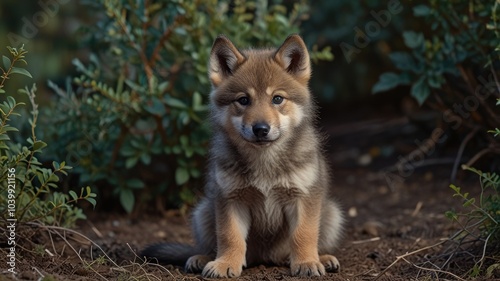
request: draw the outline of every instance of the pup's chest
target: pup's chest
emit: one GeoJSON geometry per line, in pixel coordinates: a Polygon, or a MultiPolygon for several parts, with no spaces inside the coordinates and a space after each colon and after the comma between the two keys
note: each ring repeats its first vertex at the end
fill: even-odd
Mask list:
{"type": "Polygon", "coordinates": [[[266,169],[258,168],[251,171],[246,175],[244,177],[245,185],[255,187],[267,196],[272,201],[276,194],[297,194],[297,192],[307,194],[309,193],[309,189],[317,180],[318,173],[316,167],[309,165],[303,167],[277,172],[270,168],[266,169]]]}
{"type": "Polygon", "coordinates": [[[287,223],[287,217],[294,213],[293,210],[296,206],[297,200],[304,195],[301,190],[296,188],[278,187],[273,187],[265,193],[254,187],[250,186],[233,191],[230,198],[239,202],[239,203],[247,206],[249,210],[251,218],[251,228],[258,233],[272,233],[279,229],[282,229],[287,223]]]}

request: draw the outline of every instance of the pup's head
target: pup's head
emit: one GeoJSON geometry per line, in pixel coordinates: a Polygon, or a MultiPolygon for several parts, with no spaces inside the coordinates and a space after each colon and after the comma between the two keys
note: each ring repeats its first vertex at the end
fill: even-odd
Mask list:
{"type": "Polygon", "coordinates": [[[259,147],[273,144],[291,137],[291,132],[312,115],[312,106],[310,94],[307,85],[311,74],[309,54],[301,37],[297,35],[290,35],[278,49],[260,49],[238,50],[230,40],[223,36],[217,37],[212,48],[209,65],[209,77],[213,87],[210,97],[212,114],[217,130],[222,129],[236,143],[247,142],[259,147]]]}

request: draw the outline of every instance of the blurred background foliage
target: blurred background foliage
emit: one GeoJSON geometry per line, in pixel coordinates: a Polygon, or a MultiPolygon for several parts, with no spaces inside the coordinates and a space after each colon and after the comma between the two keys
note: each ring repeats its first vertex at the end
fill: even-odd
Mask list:
{"type": "MultiPolygon", "coordinates": [[[[392,104],[394,111],[407,114],[406,98],[413,96],[411,108],[441,112],[453,111],[454,104],[461,104],[482,75],[487,78],[498,73],[498,48],[497,1],[404,1],[358,0],[322,1],[258,0],[208,1],[192,0],[158,1],[106,0],[57,1],[3,0],[0,5],[0,46],[25,43],[28,53],[28,68],[37,82],[39,103],[43,109],[40,118],[41,135],[48,144],[47,161],[66,161],[77,172],[67,180],[79,183],[72,186],[91,185],[107,209],[122,205],[127,212],[153,204],[158,208],[180,206],[185,202],[190,203],[201,188],[207,142],[209,135],[204,119],[209,85],[206,66],[211,44],[217,34],[224,33],[238,46],[278,46],[288,34],[299,32],[313,52],[314,72],[311,87],[323,108],[339,108],[345,105],[371,104],[372,108],[392,104]]],[[[493,93],[472,118],[463,118],[464,129],[449,128],[456,124],[443,122],[443,114],[434,114],[424,120],[430,127],[451,130],[463,140],[472,126],[481,132],[499,127],[498,109],[493,107],[500,92],[492,86],[493,93]]],[[[492,137],[482,133],[481,145],[495,150],[499,147],[492,137]]],[[[25,82],[21,79],[7,85],[15,89],[22,87],[25,82]]]]}

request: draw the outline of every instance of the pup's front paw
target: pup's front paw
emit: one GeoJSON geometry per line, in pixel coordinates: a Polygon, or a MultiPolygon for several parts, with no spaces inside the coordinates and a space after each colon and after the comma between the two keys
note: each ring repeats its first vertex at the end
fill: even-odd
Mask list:
{"type": "Polygon", "coordinates": [[[325,268],[321,262],[317,261],[311,261],[307,262],[304,262],[292,263],[290,267],[291,267],[291,272],[293,276],[320,276],[325,274],[325,268]]]}
{"type": "Polygon", "coordinates": [[[240,263],[229,262],[224,260],[217,259],[208,263],[207,263],[202,272],[203,277],[208,278],[228,278],[237,277],[241,275],[243,265],[240,263]]]}
{"type": "Polygon", "coordinates": [[[338,260],[335,256],[329,255],[324,255],[320,256],[320,261],[324,266],[326,271],[329,272],[339,272],[340,270],[340,264],[338,260]]]}
{"type": "Polygon", "coordinates": [[[212,259],[211,257],[204,255],[197,255],[190,257],[187,261],[185,267],[185,271],[188,272],[194,272],[192,273],[200,272],[203,270],[207,263],[208,263],[213,260],[212,259]]]}

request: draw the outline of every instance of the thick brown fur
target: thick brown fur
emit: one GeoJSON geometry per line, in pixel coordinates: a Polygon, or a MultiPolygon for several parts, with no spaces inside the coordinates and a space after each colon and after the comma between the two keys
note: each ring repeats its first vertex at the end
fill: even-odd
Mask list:
{"type": "Polygon", "coordinates": [[[321,145],[323,139],[314,126],[316,115],[315,106],[308,88],[311,73],[309,55],[303,40],[297,35],[290,35],[278,49],[252,49],[240,51],[225,36],[219,36],[214,43],[209,64],[209,76],[213,87],[210,95],[211,121],[214,135],[211,144],[206,194],[193,212],[192,227],[196,243],[195,247],[186,246],[185,251],[178,251],[169,258],[167,252],[171,245],[154,245],[146,249],[143,254],[169,263],[191,256],[186,263],[186,271],[201,271],[204,277],[235,277],[240,275],[243,267],[251,264],[268,263],[291,266],[291,275],[316,276],[339,270],[339,262],[332,254],[341,234],[343,218],[340,209],[331,196],[329,172],[321,145]]]}

